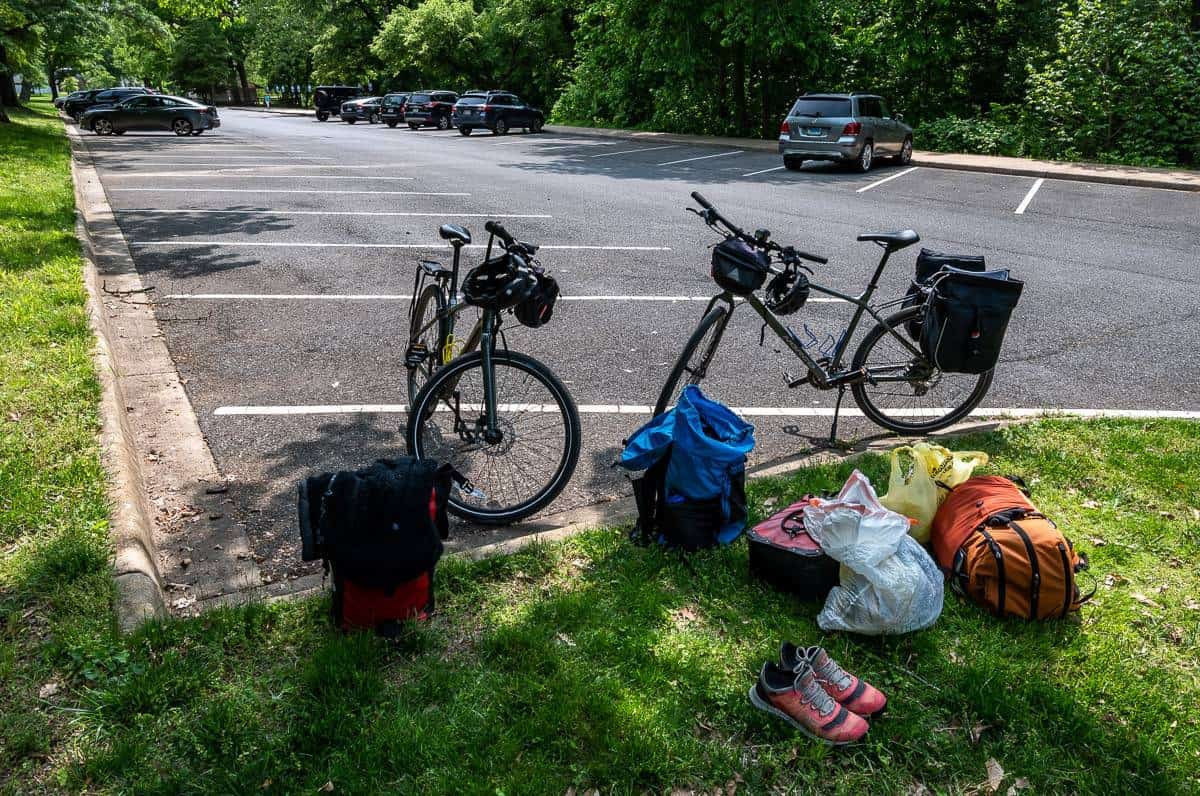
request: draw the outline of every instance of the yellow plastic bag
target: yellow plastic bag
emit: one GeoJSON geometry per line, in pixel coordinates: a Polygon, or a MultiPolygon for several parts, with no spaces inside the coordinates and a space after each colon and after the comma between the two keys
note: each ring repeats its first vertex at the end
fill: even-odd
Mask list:
{"type": "Polygon", "coordinates": [[[949,489],[959,485],[970,478],[975,468],[988,464],[988,455],[981,451],[951,451],[944,447],[925,443],[916,443],[913,447],[916,454],[924,460],[932,479],[939,486],[938,505],[945,499],[949,489]]]}
{"type": "Polygon", "coordinates": [[[910,534],[922,545],[928,541],[933,517],[949,490],[970,478],[975,468],[988,464],[988,455],[981,451],[953,451],[941,446],[918,442],[913,445],[896,448],[891,453],[891,471],[887,494],[879,499],[884,506],[914,520],[910,534]],[[907,457],[907,464],[901,462],[902,456],[907,457]]]}
{"type": "Polygon", "coordinates": [[[918,451],[915,446],[903,446],[891,450],[891,468],[887,494],[879,498],[883,506],[908,518],[913,522],[910,533],[917,541],[923,544],[929,540],[931,523],[939,505],[938,488],[930,474],[927,454],[923,451],[918,451]],[[902,456],[906,458],[907,462],[901,463],[902,456]]]}

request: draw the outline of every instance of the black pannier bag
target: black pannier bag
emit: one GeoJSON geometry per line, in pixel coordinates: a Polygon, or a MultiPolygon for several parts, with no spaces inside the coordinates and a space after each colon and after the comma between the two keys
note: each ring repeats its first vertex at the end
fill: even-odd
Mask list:
{"type": "Polygon", "coordinates": [[[555,303],[559,295],[559,287],[554,277],[541,273],[537,273],[537,286],[530,296],[515,306],[514,313],[518,321],[523,325],[530,328],[537,328],[545,324],[551,319],[555,303]]]}
{"type": "Polygon", "coordinates": [[[379,461],[367,468],[308,477],[298,484],[298,509],[303,561],[323,560],[333,579],[333,622],[342,629],[371,628],[384,635],[396,635],[405,619],[426,618],[433,607],[433,574],[449,533],[446,505],[452,482],[451,467],[409,457],[379,461]]]}
{"type": "Polygon", "coordinates": [[[1021,295],[1023,282],[1008,278],[1008,271],[973,273],[945,268],[934,280],[932,294],[927,302],[919,341],[923,352],[938,369],[950,373],[980,374],[992,369],[998,361],[1009,319],[1021,295]]]}
{"type": "MultiPolygon", "coordinates": [[[[909,288],[901,305],[902,309],[920,305],[923,299],[920,288],[928,285],[932,278],[945,267],[949,267],[972,272],[982,272],[986,270],[984,255],[964,255],[939,252],[923,247],[917,257],[913,284],[909,288]]],[[[915,341],[920,340],[921,320],[906,322],[906,330],[910,338],[915,341]]]]}
{"type": "Polygon", "coordinates": [[[821,551],[820,545],[806,532],[803,520],[803,511],[813,497],[807,496],[800,501],[773,515],[747,532],[750,574],[765,581],[776,589],[794,594],[806,600],[823,601],[839,579],[839,563],[821,551]]]}
{"type": "Polygon", "coordinates": [[[711,277],[722,288],[737,296],[748,295],[761,287],[768,276],[770,263],[766,254],[756,249],[738,238],[729,238],[713,247],[711,273],[711,277]]]}

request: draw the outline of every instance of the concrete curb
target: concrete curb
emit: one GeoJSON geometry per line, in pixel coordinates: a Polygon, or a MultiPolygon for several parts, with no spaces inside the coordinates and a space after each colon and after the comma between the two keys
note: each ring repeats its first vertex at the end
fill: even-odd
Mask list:
{"type": "MultiPolygon", "coordinates": [[[[1020,158],[914,151],[912,165],[929,168],[1021,176],[1188,191],[1200,191],[1200,172],[1116,166],[1101,164],[1028,160],[1020,158]]],[[[649,142],[721,147],[778,153],[778,140],[718,137],[630,130],[553,125],[545,128],[547,132],[649,142]]]]}
{"type": "Polygon", "coordinates": [[[147,620],[163,618],[167,613],[162,576],[158,568],[151,510],[147,504],[144,477],[133,434],[128,421],[122,380],[114,362],[110,341],[113,337],[100,296],[100,281],[95,259],[96,244],[86,223],[88,202],[84,186],[96,180],[94,170],[72,157],[71,166],[76,198],[76,234],[82,244],[89,323],[95,336],[94,365],[101,387],[101,451],[107,477],[110,502],[110,534],[115,552],[113,564],[117,593],[116,611],[119,627],[127,632],[147,620]]]}

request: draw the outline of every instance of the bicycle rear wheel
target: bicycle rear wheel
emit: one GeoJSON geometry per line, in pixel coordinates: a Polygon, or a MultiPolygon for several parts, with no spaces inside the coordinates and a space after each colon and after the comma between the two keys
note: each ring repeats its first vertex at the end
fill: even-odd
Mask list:
{"type": "Polygon", "coordinates": [[[686,344],[663,387],[655,407],[655,416],[663,413],[676,404],[684,388],[690,384],[699,384],[706,376],[731,314],[729,307],[723,303],[717,303],[703,317],[686,344]]]}
{"type": "Polygon", "coordinates": [[[888,332],[887,325],[904,335],[906,323],[920,322],[925,308],[917,306],[903,310],[886,318],[887,326],[879,324],[870,330],[859,345],[852,362],[852,369],[867,368],[868,380],[851,385],[852,394],[859,407],[868,418],[880,426],[900,433],[925,434],[950,426],[964,418],[983,400],[993,380],[993,371],[977,374],[945,373],[939,370],[923,355],[915,354],[888,332]]]}
{"type": "Polygon", "coordinates": [[[411,409],[419,390],[428,382],[434,371],[442,365],[443,353],[449,326],[444,318],[439,320],[439,315],[445,310],[446,298],[441,288],[435,284],[428,284],[416,299],[411,315],[409,346],[410,353],[416,345],[424,346],[426,353],[424,359],[417,365],[408,367],[407,382],[409,408],[411,409]]]}
{"type": "Polygon", "coordinates": [[[449,499],[449,510],[458,516],[484,524],[507,524],[531,515],[552,502],[567,484],[577,464],[581,446],[581,425],[575,402],[561,382],[543,363],[517,352],[496,351],[492,355],[495,377],[495,393],[498,439],[486,439],[482,354],[477,352],[459,357],[436,371],[414,399],[406,435],[410,455],[450,464],[471,483],[456,486],[449,499]]]}

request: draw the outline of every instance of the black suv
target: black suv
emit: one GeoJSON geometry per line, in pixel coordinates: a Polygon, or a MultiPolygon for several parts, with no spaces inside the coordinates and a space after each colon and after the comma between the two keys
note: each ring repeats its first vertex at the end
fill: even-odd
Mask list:
{"type": "Polygon", "coordinates": [[[137,95],[145,95],[152,92],[143,87],[117,87],[108,89],[88,92],[83,96],[75,100],[64,103],[63,110],[78,120],[88,108],[100,106],[112,106],[130,97],[137,95]]]}
{"type": "Polygon", "coordinates": [[[524,103],[513,93],[502,91],[481,92],[470,92],[461,96],[453,108],[452,121],[463,136],[470,135],[474,128],[487,128],[494,134],[503,135],[515,128],[522,128],[534,133],[540,132],[544,124],[544,111],[524,103]]]}
{"type": "Polygon", "coordinates": [[[341,105],[344,101],[362,96],[362,92],[358,87],[342,86],[318,86],[314,91],[313,98],[317,119],[322,122],[326,121],[332,116],[339,115],[341,105]]]}
{"type": "Polygon", "coordinates": [[[419,91],[410,95],[405,108],[404,119],[412,129],[416,130],[424,126],[435,126],[440,130],[448,130],[452,125],[451,117],[454,104],[457,100],[457,94],[449,91],[419,91]]]}
{"type": "Polygon", "coordinates": [[[389,93],[383,97],[380,108],[381,119],[392,129],[404,120],[405,109],[410,93],[389,93]]]}

